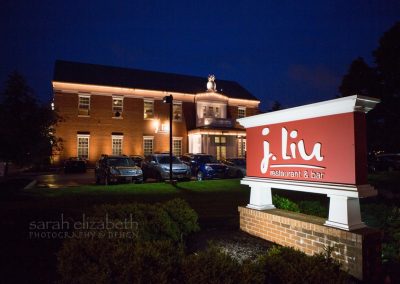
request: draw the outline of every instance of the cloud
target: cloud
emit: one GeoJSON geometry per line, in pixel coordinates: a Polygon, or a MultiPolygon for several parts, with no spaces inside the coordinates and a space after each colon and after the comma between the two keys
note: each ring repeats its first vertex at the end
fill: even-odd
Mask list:
{"type": "Polygon", "coordinates": [[[322,91],[331,90],[332,88],[337,89],[340,83],[340,78],[331,71],[326,67],[322,66],[315,66],[295,65],[291,65],[288,69],[288,75],[290,79],[297,82],[306,84],[309,86],[322,91]]]}

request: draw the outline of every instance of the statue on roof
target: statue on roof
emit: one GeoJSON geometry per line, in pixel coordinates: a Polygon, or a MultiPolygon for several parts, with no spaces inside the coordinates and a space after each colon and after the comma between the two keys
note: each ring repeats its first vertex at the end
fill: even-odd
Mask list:
{"type": "Polygon", "coordinates": [[[207,87],[207,91],[212,92],[216,92],[216,86],[215,79],[215,75],[209,75],[208,78],[207,87]]]}

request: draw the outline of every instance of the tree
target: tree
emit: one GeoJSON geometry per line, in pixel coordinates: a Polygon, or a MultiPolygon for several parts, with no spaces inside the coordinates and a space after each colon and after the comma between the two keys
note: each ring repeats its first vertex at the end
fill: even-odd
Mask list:
{"type": "Polygon", "coordinates": [[[282,106],[280,102],[278,101],[274,101],[270,111],[272,112],[273,111],[281,110],[282,108],[282,106]]]}
{"type": "Polygon", "coordinates": [[[343,77],[342,82],[339,89],[341,96],[349,96],[357,94],[359,95],[377,97],[378,95],[378,91],[377,76],[376,71],[367,64],[362,57],[357,57],[351,64],[347,74],[343,77]]]}
{"type": "Polygon", "coordinates": [[[398,22],[384,34],[380,39],[378,47],[373,53],[377,67],[377,71],[381,81],[383,82],[384,90],[383,97],[394,98],[398,100],[400,95],[400,22],[398,22]]]}
{"type": "Polygon", "coordinates": [[[0,159],[7,162],[12,162],[19,166],[25,166],[44,163],[49,161],[54,147],[58,145],[57,141],[52,128],[58,120],[57,116],[49,107],[38,102],[34,95],[32,90],[27,84],[23,76],[16,72],[10,74],[5,84],[4,90],[0,95],[0,159]]]}
{"type": "Polygon", "coordinates": [[[388,152],[400,152],[400,130],[399,132],[400,119],[400,22],[398,22],[384,34],[380,39],[378,47],[373,53],[376,66],[372,67],[368,66],[362,58],[358,58],[351,63],[348,73],[343,78],[342,82],[339,88],[341,95],[345,96],[357,94],[370,96],[379,98],[382,102],[367,115],[368,131],[368,145],[370,150],[384,150],[388,152]]]}

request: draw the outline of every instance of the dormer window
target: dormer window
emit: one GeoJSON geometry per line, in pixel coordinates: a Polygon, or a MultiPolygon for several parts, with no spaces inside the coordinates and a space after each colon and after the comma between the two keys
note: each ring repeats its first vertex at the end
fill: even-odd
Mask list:
{"type": "Polygon", "coordinates": [[[123,97],[113,97],[112,100],[112,107],[113,117],[117,118],[121,118],[122,117],[123,107],[123,97]]]}

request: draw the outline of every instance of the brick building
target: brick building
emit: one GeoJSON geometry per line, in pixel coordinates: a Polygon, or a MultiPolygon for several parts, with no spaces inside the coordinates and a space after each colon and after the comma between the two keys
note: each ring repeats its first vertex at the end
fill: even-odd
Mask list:
{"type": "Polygon", "coordinates": [[[236,118],[257,114],[260,101],[237,83],[232,81],[216,80],[214,76],[207,78],[105,66],[65,61],[56,61],[53,80],[54,106],[63,120],[56,126],[56,135],[63,140],[63,150],[55,154],[54,161],[58,162],[70,157],[82,157],[93,163],[103,154],[145,155],[154,152],[169,151],[169,105],[163,103],[163,97],[173,94],[173,151],[176,156],[187,152],[196,153],[209,153],[219,158],[244,156],[246,147],[245,130],[236,123],[236,118]]]}

